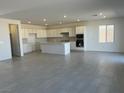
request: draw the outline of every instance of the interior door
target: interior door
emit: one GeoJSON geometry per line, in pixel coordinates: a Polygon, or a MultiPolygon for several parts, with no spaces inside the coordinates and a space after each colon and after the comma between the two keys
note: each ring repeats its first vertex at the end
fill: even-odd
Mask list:
{"type": "Polygon", "coordinates": [[[21,52],[20,51],[20,47],[19,38],[18,25],[14,24],[9,24],[10,36],[11,46],[12,56],[20,56],[21,52]]]}

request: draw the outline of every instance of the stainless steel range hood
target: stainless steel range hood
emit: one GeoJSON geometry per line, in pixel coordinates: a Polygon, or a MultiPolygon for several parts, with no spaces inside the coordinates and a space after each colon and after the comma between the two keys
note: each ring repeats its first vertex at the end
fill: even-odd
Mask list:
{"type": "Polygon", "coordinates": [[[69,32],[62,32],[59,34],[65,35],[69,35],[69,32]]]}

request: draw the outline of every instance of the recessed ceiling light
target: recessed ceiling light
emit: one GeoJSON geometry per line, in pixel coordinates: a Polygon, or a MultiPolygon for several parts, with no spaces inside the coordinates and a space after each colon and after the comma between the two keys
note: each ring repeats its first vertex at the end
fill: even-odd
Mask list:
{"type": "Polygon", "coordinates": [[[65,18],[68,16],[64,15],[64,19],[65,18]]]}
{"type": "Polygon", "coordinates": [[[77,22],[81,21],[79,20],[81,19],[77,19],[77,22]]]}
{"type": "Polygon", "coordinates": [[[101,16],[104,14],[102,12],[98,14],[101,16]]]}
{"type": "Polygon", "coordinates": [[[106,16],[103,17],[106,18],[106,16]]]}
{"type": "Polygon", "coordinates": [[[28,21],[28,24],[31,24],[31,21],[28,21]]]}
{"type": "Polygon", "coordinates": [[[45,22],[48,20],[45,18],[42,20],[45,22]]]}

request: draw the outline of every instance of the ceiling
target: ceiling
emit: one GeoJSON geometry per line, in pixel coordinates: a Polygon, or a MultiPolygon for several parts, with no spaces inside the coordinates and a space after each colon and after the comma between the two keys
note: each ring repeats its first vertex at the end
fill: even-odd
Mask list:
{"type": "Polygon", "coordinates": [[[83,21],[89,20],[102,19],[103,19],[103,16],[92,16],[98,14],[101,12],[108,18],[116,17],[120,17],[124,16],[124,0],[3,0],[1,1],[0,2],[0,17],[15,19],[18,19],[22,21],[22,23],[27,23],[27,21],[31,21],[33,23],[31,24],[43,25],[46,23],[50,25],[57,24],[61,21],[64,23],[75,22],[77,19],[78,18],[83,21]],[[45,18],[47,19],[47,22],[43,22],[44,17],[45,18]],[[67,18],[62,17],[66,14],[67,18]]]}

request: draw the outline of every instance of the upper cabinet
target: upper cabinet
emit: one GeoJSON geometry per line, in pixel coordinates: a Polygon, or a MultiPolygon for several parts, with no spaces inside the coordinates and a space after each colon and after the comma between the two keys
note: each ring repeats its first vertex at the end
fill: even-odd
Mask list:
{"type": "Polygon", "coordinates": [[[31,34],[36,34],[36,37],[39,38],[46,38],[47,36],[46,31],[46,27],[42,26],[30,25],[23,24],[21,25],[22,31],[21,30],[22,34],[22,38],[28,38],[28,35],[31,34]]]}
{"type": "Polygon", "coordinates": [[[75,37],[76,33],[75,35],[75,28],[71,28],[69,31],[69,36],[71,37],[75,37]]]}
{"type": "Polygon", "coordinates": [[[64,28],[60,30],[60,33],[65,32],[69,32],[69,37],[74,37],[75,35],[75,29],[73,28],[64,28]]]}
{"type": "Polygon", "coordinates": [[[36,33],[37,38],[41,38],[42,37],[42,33],[40,29],[38,29],[37,28],[36,33]]]}
{"type": "Polygon", "coordinates": [[[21,29],[21,32],[22,38],[28,38],[28,33],[27,29],[21,29]]]}
{"type": "Polygon", "coordinates": [[[71,28],[59,28],[57,29],[53,29],[47,30],[47,37],[62,37],[61,33],[66,32],[68,32],[70,37],[74,37],[75,35],[75,29],[71,28]]]}
{"type": "Polygon", "coordinates": [[[75,37],[76,33],[75,32],[75,28],[74,27],[72,28],[63,28],[51,29],[47,30],[47,37],[62,37],[61,33],[66,32],[70,33],[69,34],[69,37],[75,37]]]}
{"type": "Polygon", "coordinates": [[[77,26],[76,29],[76,34],[84,34],[84,32],[86,29],[86,27],[84,26],[77,26]]]}
{"type": "Polygon", "coordinates": [[[61,33],[60,35],[61,31],[61,29],[49,29],[51,30],[47,30],[47,37],[61,37],[61,33]]]}
{"type": "Polygon", "coordinates": [[[79,26],[73,27],[75,26],[71,27],[59,28],[49,29],[43,28],[39,26],[29,26],[25,25],[27,26],[23,25],[22,30],[22,38],[28,38],[28,35],[31,33],[36,34],[37,38],[41,38],[54,37],[62,37],[62,34],[60,33],[67,32],[69,33],[69,37],[75,37],[77,33],[78,34],[83,34],[86,28],[84,27],[86,26],[79,26]]]}
{"type": "Polygon", "coordinates": [[[47,37],[46,29],[44,29],[40,32],[42,32],[42,37],[46,37],[45,38],[47,37]]]}
{"type": "Polygon", "coordinates": [[[47,37],[46,32],[46,30],[44,29],[40,30],[42,29],[38,29],[36,30],[37,38],[46,38],[47,37]]]}
{"type": "Polygon", "coordinates": [[[54,30],[47,30],[47,37],[54,37],[54,30]]]}
{"type": "Polygon", "coordinates": [[[46,30],[44,29],[22,29],[21,34],[22,34],[22,38],[28,38],[28,35],[31,34],[36,34],[37,38],[46,38],[47,37],[46,30]]]}

